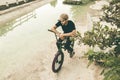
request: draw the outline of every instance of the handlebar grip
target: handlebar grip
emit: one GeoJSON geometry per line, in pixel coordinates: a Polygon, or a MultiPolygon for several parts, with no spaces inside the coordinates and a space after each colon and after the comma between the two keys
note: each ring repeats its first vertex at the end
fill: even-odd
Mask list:
{"type": "Polygon", "coordinates": [[[55,33],[56,32],[51,31],[53,30],[48,29],[48,31],[55,33]]]}
{"type": "Polygon", "coordinates": [[[53,32],[55,34],[56,40],[58,40],[57,37],[56,33],[50,29],[48,29],[48,31],[53,32]]]}

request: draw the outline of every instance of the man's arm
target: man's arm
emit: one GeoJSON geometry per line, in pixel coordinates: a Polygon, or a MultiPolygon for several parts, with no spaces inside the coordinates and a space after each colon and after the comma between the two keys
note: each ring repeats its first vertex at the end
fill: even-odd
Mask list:
{"type": "Polygon", "coordinates": [[[76,34],[76,30],[71,31],[73,32],[66,33],[59,35],[62,37],[71,36],[75,36],[76,34]]]}
{"type": "Polygon", "coordinates": [[[56,30],[56,28],[58,27],[54,26],[50,29],[57,34],[59,34],[61,33],[56,30]]]}

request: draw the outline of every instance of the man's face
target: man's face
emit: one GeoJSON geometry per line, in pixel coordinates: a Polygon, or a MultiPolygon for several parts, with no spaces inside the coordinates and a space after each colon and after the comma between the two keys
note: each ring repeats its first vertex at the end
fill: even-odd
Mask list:
{"type": "Polygon", "coordinates": [[[68,21],[61,18],[58,20],[60,21],[62,25],[66,25],[67,22],[68,21]]]}

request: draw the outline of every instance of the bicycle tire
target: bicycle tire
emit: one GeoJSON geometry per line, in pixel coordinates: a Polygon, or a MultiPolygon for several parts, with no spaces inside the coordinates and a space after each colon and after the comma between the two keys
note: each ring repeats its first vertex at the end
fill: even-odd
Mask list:
{"type": "Polygon", "coordinates": [[[53,60],[52,67],[52,71],[56,73],[61,69],[64,59],[64,54],[61,52],[57,52],[57,53],[54,58],[53,60]],[[59,58],[60,60],[61,61],[58,60],[59,58]],[[57,66],[58,64],[58,68],[57,66]]]}

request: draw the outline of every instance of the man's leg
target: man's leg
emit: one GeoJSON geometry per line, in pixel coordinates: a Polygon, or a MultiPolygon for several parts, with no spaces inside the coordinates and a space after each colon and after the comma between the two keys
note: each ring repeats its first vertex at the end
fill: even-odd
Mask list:
{"type": "Polygon", "coordinates": [[[65,48],[69,51],[67,52],[72,52],[73,50],[74,49],[70,47],[71,43],[70,39],[69,38],[68,36],[65,46],[65,48]]]}
{"type": "MultiPolygon", "coordinates": [[[[73,50],[73,46],[71,47],[72,40],[71,42],[69,37],[68,36],[67,41],[65,45],[66,50],[67,48],[68,53],[70,53],[70,57],[72,57],[75,53],[73,50]]],[[[73,43],[73,45],[74,45],[74,44],[73,43]]]]}

